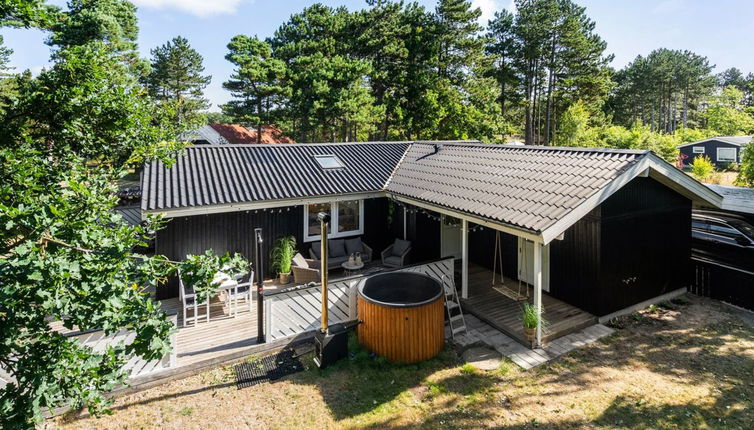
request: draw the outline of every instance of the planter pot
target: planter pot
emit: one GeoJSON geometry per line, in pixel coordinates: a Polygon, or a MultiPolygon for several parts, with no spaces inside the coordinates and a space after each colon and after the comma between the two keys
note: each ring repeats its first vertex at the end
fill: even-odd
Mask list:
{"type": "Polygon", "coordinates": [[[291,274],[290,272],[288,273],[279,273],[279,279],[281,284],[286,284],[290,283],[291,278],[291,274]]]}
{"type": "Polygon", "coordinates": [[[527,340],[533,345],[536,339],[536,328],[528,328],[524,327],[524,334],[527,340]]]}

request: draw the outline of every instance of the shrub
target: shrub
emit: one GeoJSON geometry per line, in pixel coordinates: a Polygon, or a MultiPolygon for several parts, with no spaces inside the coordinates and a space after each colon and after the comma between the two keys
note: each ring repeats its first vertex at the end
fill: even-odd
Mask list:
{"type": "Polygon", "coordinates": [[[715,170],[715,168],[709,157],[705,155],[697,156],[692,163],[691,166],[692,175],[699,181],[704,181],[711,177],[715,170]]]}

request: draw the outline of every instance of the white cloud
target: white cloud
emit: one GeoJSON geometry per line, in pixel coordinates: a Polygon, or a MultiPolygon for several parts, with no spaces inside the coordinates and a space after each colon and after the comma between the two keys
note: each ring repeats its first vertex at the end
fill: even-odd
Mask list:
{"type": "Polygon", "coordinates": [[[495,12],[499,11],[503,9],[507,9],[512,12],[515,12],[515,5],[513,0],[472,0],[472,7],[478,7],[482,12],[482,13],[479,19],[480,24],[486,26],[489,20],[493,19],[495,12]],[[503,5],[507,3],[507,5],[503,5]]]}
{"type": "Polygon", "coordinates": [[[159,9],[176,9],[201,17],[205,17],[213,15],[228,14],[236,12],[239,6],[244,0],[132,0],[134,4],[141,7],[159,9]]]}

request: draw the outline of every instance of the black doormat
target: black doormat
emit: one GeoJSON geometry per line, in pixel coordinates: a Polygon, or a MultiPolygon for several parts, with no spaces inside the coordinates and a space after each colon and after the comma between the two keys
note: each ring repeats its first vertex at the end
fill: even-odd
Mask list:
{"type": "Polygon", "coordinates": [[[236,380],[237,388],[240,389],[266,382],[274,381],[288,375],[296,373],[304,370],[304,366],[293,350],[289,349],[281,352],[275,355],[271,355],[257,359],[251,362],[245,362],[235,366],[236,380]]]}

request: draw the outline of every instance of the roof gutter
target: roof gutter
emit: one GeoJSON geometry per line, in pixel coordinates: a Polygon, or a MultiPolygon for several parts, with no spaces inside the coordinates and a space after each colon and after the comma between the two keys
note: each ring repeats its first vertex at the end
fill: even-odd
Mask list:
{"type": "Polygon", "coordinates": [[[147,210],[142,209],[141,214],[143,220],[146,214],[161,214],[165,218],[170,218],[199,215],[203,215],[266,209],[313,204],[335,202],[349,200],[356,200],[383,197],[386,196],[385,192],[381,191],[375,192],[343,194],[303,198],[271,200],[266,200],[255,202],[238,203],[217,205],[177,208],[171,208],[147,210]]]}

